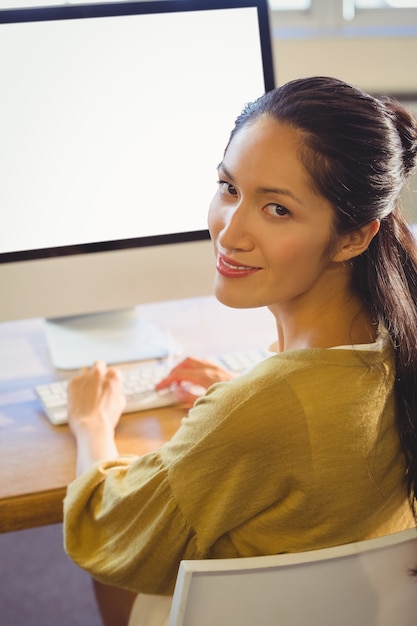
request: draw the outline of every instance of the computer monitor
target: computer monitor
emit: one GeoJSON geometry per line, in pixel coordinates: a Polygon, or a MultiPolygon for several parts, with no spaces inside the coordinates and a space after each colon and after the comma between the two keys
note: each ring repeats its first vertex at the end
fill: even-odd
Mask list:
{"type": "Polygon", "coordinates": [[[57,367],[71,370],[101,358],[112,363],[165,356],[169,352],[164,331],[142,319],[139,305],[145,303],[211,294],[215,265],[206,225],[207,210],[216,187],[216,170],[234,122],[244,105],[274,87],[274,79],[267,0],[156,0],[110,4],[72,5],[0,11],[0,205],[3,218],[0,233],[0,321],[39,317],[44,318],[52,358],[57,367]]]}

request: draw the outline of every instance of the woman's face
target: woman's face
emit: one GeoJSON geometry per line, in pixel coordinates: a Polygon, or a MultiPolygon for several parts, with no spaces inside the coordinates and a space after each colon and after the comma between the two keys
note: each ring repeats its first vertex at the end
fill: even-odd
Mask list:
{"type": "Polygon", "coordinates": [[[218,171],[220,184],[209,209],[209,227],[215,249],[217,270],[215,284],[215,293],[218,299],[226,305],[239,308],[269,306],[271,310],[299,306],[308,301],[313,301],[325,297],[328,276],[333,262],[328,248],[334,238],[332,226],[334,213],[331,204],[315,191],[307,173],[297,154],[300,138],[296,130],[269,117],[265,116],[238,131],[230,143],[218,171]]]}

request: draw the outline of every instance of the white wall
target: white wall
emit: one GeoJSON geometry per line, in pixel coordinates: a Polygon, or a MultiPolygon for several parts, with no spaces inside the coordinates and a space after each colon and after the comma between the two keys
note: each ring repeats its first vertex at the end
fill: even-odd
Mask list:
{"type": "Polygon", "coordinates": [[[369,39],[359,38],[288,40],[274,41],[273,45],[277,83],[281,84],[297,77],[321,74],[334,76],[355,84],[368,91],[395,92],[417,92],[417,72],[415,66],[417,55],[417,37],[385,38],[374,37],[369,39]]]}

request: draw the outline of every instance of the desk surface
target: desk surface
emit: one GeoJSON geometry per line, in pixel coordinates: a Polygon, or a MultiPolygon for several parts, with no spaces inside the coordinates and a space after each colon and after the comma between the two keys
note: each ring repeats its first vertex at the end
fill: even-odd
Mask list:
{"type": "MultiPolygon", "coordinates": [[[[57,372],[52,366],[43,334],[43,321],[32,320],[0,324],[0,532],[23,529],[62,521],[62,503],[67,485],[75,477],[75,446],[73,438],[67,426],[52,426],[44,415],[33,390],[36,385],[69,375],[69,372],[57,372]]],[[[189,300],[142,306],[140,312],[170,331],[183,347],[184,353],[202,357],[258,347],[267,347],[275,338],[274,320],[266,309],[246,310],[234,310],[224,307],[211,298],[200,298],[189,300]]],[[[116,435],[120,452],[141,454],[154,450],[175,433],[184,414],[184,409],[172,407],[122,416],[116,435]]]]}

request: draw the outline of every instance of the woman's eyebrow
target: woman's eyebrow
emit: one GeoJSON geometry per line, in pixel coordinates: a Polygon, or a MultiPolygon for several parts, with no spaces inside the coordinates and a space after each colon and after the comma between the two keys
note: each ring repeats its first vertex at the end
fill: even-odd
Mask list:
{"type": "MultiPolygon", "coordinates": [[[[304,204],[292,191],[286,188],[276,187],[259,187],[254,190],[258,193],[263,194],[273,193],[275,194],[288,196],[302,206],[304,204]]],[[[223,172],[226,177],[233,183],[234,181],[234,177],[224,164],[223,162],[218,165],[217,169],[218,173],[223,172]]]]}
{"type": "Polygon", "coordinates": [[[232,175],[224,164],[222,161],[217,167],[218,174],[220,171],[222,172],[232,181],[234,180],[232,175]]]}
{"type": "Polygon", "coordinates": [[[292,199],[300,205],[304,205],[301,199],[295,195],[292,191],[286,188],[264,187],[260,187],[255,190],[259,193],[267,194],[270,193],[287,196],[292,199]]]}

